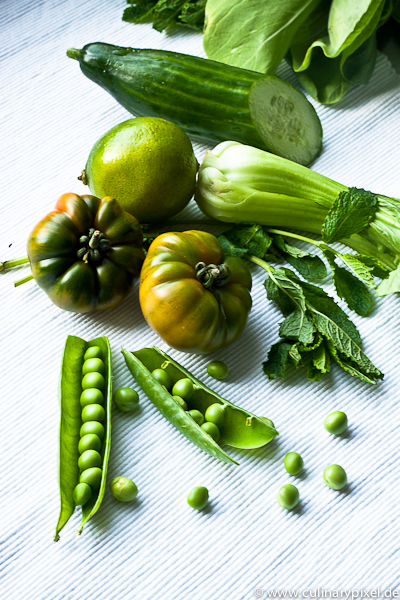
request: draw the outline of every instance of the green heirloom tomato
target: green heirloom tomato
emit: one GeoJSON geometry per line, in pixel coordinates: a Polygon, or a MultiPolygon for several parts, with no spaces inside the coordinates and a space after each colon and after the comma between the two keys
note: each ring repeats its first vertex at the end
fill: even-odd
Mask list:
{"type": "Polygon", "coordinates": [[[228,345],[235,341],[243,332],[252,303],[250,293],[252,283],[250,271],[246,263],[238,257],[225,258],[220,244],[216,237],[209,233],[201,231],[188,231],[180,233],[166,233],[159,236],[151,244],[141,272],[139,297],[143,315],[150,326],[172,347],[185,352],[208,353],[228,345]]]}
{"type": "Polygon", "coordinates": [[[141,228],[135,217],[123,211],[116,200],[110,197],[100,199],[90,195],[81,196],[71,193],[61,195],[54,210],[36,225],[29,237],[27,248],[32,274],[35,280],[57,306],[66,310],[80,313],[111,308],[120,303],[130,292],[133,278],[138,276],[144,256],[142,248],[143,238],[141,228]]]}

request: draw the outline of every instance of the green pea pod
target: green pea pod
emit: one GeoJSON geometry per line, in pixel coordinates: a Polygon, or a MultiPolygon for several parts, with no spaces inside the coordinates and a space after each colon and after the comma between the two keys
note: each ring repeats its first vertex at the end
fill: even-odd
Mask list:
{"type": "Polygon", "coordinates": [[[258,417],[249,412],[238,407],[223,398],[211,390],[160,349],[154,347],[132,352],[122,349],[128,368],[145,393],[160,412],[182,433],[191,441],[204,451],[225,462],[237,464],[191,417],[172,397],[165,388],[151,375],[154,369],[162,368],[170,375],[173,384],[183,378],[190,378],[194,385],[195,391],[189,402],[190,408],[198,410],[204,414],[209,406],[216,403],[220,404],[224,410],[224,423],[220,430],[221,435],[220,442],[236,448],[248,449],[261,447],[271,441],[278,433],[271,420],[262,417],[258,417]]]}
{"type": "Polygon", "coordinates": [[[82,390],[82,374],[83,358],[87,349],[92,346],[99,346],[103,353],[103,360],[105,364],[104,408],[106,412],[105,431],[101,452],[102,458],[102,476],[99,489],[82,508],[82,518],[77,534],[81,533],[85,524],[97,511],[103,499],[105,491],[107,470],[111,443],[111,410],[112,388],[112,370],[110,345],[107,337],[100,337],[88,342],[76,336],[68,336],[64,349],[59,390],[61,412],[60,425],[59,452],[59,482],[61,506],[54,541],[58,541],[59,533],[68,521],[75,509],[73,494],[75,487],[79,482],[80,471],[78,465],[79,453],[78,446],[80,438],[80,429],[82,425],[80,398],[82,390]]]}

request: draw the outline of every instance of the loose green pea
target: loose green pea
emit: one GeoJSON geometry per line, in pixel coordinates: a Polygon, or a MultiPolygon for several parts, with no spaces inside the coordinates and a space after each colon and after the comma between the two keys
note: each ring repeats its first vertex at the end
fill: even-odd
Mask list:
{"type": "Polygon", "coordinates": [[[207,368],[207,372],[209,376],[213,377],[215,379],[220,380],[224,379],[228,376],[229,372],[229,367],[222,361],[213,361],[208,364],[207,368]]]}
{"type": "Polygon", "coordinates": [[[103,394],[100,389],[92,388],[88,388],[83,391],[80,397],[80,403],[82,408],[90,404],[103,404],[104,400],[103,394]]]}
{"type": "Polygon", "coordinates": [[[105,366],[103,360],[99,358],[88,358],[84,363],[82,369],[82,374],[85,375],[92,372],[97,372],[103,374],[105,370],[105,366]]]}
{"type": "Polygon", "coordinates": [[[94,450],[100,453],[101,445],[101,440],[98,435],[94,434],[87,434],[80,438],[78,447],[79,453],[82,454],[87,450],[94,450]]]}
{"type": "Polygon", "coordinates": [[[131,501],[135,499],[138,493],[138,489],[135,483],[131,480],[123,476],[116,476],[110,483],[110,490],[113,496],[118,500],[122,502],[127,502],[131,501]]]}
{"type": "Polygon", "coordinates": [[[186,412],[188,410],[188,406],[186,402],[182,397],[174,395],[173,398],[186,412]]]}
{"type": "Polygon", "coordinates": [[[298,474],[303,469],[304,463],[301,455],[296,452],[289,452],[285,457],[284,461],[284,465],[286,470],[289,474],[294,475],[298,474]]]}
{"type": "Polygon", "coordinates": [[[77,506],[86,504],[90,498],[92,493],[91,487],[86,483],[78,483],[74,490],[73,495],[74,501],[77,506]]]}
{"type": "Polygon", "coordinates": [[[214,403],[208,407],[205,413],[205,417],[206,421],[213,423],[219,427],[223,426],[225,418],[225,413],[223,408],[219,403],[214,403]]]}
{"type": "Polygon", "coordinates": [[[211,422],[206,422],[201,425],[201,426],[204,431],[216,442],[218,442],[220,438],[220,432],[218,426],[211,422]]]}
{"type": "Polygon", "coordinates": [[[197,424],[201,426],[204,422],[204,417],[201,412],[195,409],[188,411],[188,413],[193,419],[197,424]]]}
{"type": "Polygon", "coordinates": [[[88,449],[83,452],[79,458],[78,463],[79,468],[81,472],[87,469],[95,467],[101,467],[102,463],[102,459],[100,453],[92,449],[88,449]]]}
{"type": "Polygon", "coordinates": [[[114,393],[113,398],[114,402],[119,409],[123,412],[129,412],[134,410],[138,407],[139,399],[138,393],[134,390],[130,388],[120,388],[114,393]]]}
{"type": "Polygon", "coordinates": [[[298,504],[299,500],[299,491],[294,485],[290,484],[284,484],[279,490],[277,496],[277,500],[280,505],[285,509],[290,510],[294,508],[298,504]]]}
{"type": "Polygon", "coordinates": [[[85,361],[91,358],[103,358],[103,353],[100,347],[96,346],[92,346],[87,349],[84,355],[84,361],[85,361]]]}
{"type": "Polygon", "coordinates": [[[82,419],[83,423],[90,421],[96,421],[103,422],[105,419],[105,414],[106,414],[104,409],[101,405],[97,404],[91,404],[84,407],[82,411],[82,419]]]}
{"type": "Polygon", "coordinates": [[[185,400],[190,400],[193,395],[194,391],[194,386],[192,381],[188,378],[184,378],[177,381],[174,385],[172,389],[172,395],[179,396],[185,400]]]}
{"type": "Polygon", "coordinates": [[[103,439],[105,432],[104,427],[100,422],[96,421],[92,420],[94,421],[88,421],[84,423],[81,427],[80,432],[80,437],[83,438],[84,436],[88,434],[92,434],[96,435],[101,439],[103,439]]]}
{"type": "Polygon", "coordinates": [[[324,480],[326,484],[331,488],[335,490],[339,490],[343,488],[347,483],[347,476],[345,471],[340,465],[334,464],[325,468],[324,473],[324,480]]]}
{"type": "Polygon", "coordinates": [[[329,433],[334,435],[338,435],[342,433],[346,430],[348,422],[347,415],[343,412],[339,411],[335,411],[326,417],[324,421],[324,427],[329,433]]]}
{"type": "Polygon", "coordinates": [[[209,497],[209,493],[207,487],[198,486],[193,488],[189,493],[187,500],[188,504],[193,508],[199,510],[203,509],[206,505],[208,501],[209,497]]]}
{"type": "Polygon", "coordinates": [[[85,483],[90,486],[92,490],[98,489],[100,485],[102,476],[102,470],[98,467],[93,467],[85,470],[80,474],[80,480],[79,478],[80,483],[85,483]]]}
{"type": "Polygon", "coordinates": [[[101,373],[93,372],[85,374],[82,380],[82,389],[85,390],[91,388],[104,389],[105,381],[103,376],[101,373]]]}
{"type": "Polygon", "coordinates": [[[172,385],[172,381],[170,375],[163,369],[159,368],[152,371],[152,374],[157,381],[162,385],[166,387],[168,391],[171,389],[172,385]]]}

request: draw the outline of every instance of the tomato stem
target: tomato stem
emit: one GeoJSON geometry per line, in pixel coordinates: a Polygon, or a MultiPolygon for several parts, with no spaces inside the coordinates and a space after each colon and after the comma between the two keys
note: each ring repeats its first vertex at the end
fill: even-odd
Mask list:
{"type": "Polygon", "coordinates": [[[8,260],[3,262],[0,262],[0,271],[7,270],[7,269],[23,265],[29,263],[29,258],[27,257],[23,257],[21,258],[8,260]]]}
{"type": "Polygon", "coordinates": [[[33,279],[33,275],[30,275],[14,282],[14,287],[17,287],[33,279]]]}

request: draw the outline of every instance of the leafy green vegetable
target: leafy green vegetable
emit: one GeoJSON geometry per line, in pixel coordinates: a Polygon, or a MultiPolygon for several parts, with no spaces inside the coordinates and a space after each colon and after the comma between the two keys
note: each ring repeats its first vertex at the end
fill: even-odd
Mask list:
{"type": "Polygon", "coordinates": [[[322,228],[322,238],[324,242],[331,243],[349,237],[356,233],[360,233],[374,218],[378,205],[378,198],[370,192],[361,189],[353,188],[347,190],[339,193],[331,208],[328,213],[322,228]]]}
{"type": "Polygon", "coordinates": [[[292,40],[297,30],[321,0],[261,0],[251,3],[246,0],[208,0],[206,7],[206,23],[203,42],[208,58],[247,69],[270,74],[274,74],[289,48],[292,40]]]}
{"type": "Polygon", "coordinates": [[[159,0],[156,5],[153,14],[153,28],[160,32],[175,24],[177,18],[186,0],[159,0]]]}
{"type": "Polygon", "coordinates": [[[138,23],[142,23],[148,21],[152,15],[158,0],[138,0],[134,2],[127,2],[132,5],[124,11],[122,20],[127,22],[138,23]]]}
{"type": "Polygon", "coordinates": [[[207,0],[187,0],[183,6],[181,12],[178,17],[178,23],[181,22],[182,24],[194,29],[202,31],[203,30],[205,15],[205,9],[207,0]]]}
{"type": "MultiPolygon", "coordinates": [[[[338,296],[346,302],[350,309],[362,316],[367,316],[372,311],[372,299],[369,290],[359,278],[355,277],[352,273],[336,264],[333,252],[325,250],[324,254],[330,264],[334,283],[338,296]]],[[[370,270],[354,257],[354,260],[343,257],[351,257],[354,255],[342,255],[337,253],[342,260],[345,260],[358,270],[359,276],[367,281],[370,287],[374,287],[374,282],[370,270]],[[359,266],[364,267],[365,270],[360,269],[359,266]]]]}

